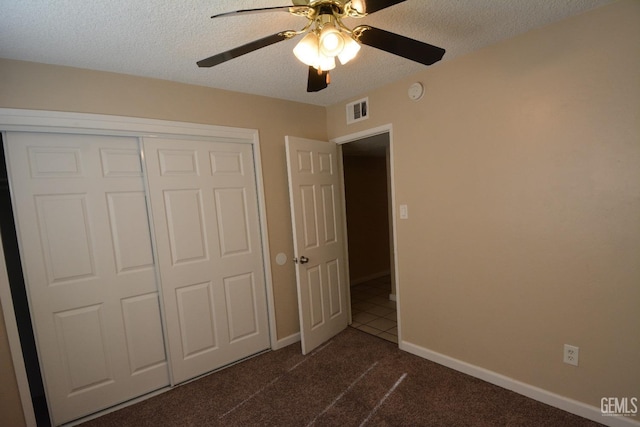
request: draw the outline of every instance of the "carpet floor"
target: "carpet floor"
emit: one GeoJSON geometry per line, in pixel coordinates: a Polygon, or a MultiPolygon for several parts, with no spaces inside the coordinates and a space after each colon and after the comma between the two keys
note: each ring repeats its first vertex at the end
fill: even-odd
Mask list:
{"type": "Polygon", "coordinates": [[[448,426],[596,426],[601,425],[399,350],[395,344],[351,328],[347,329],[308,355],[302,356],[299,343],[276,351],[268,352],[143,401],[84,423],[82,427],[165,426],[448,426]]]}

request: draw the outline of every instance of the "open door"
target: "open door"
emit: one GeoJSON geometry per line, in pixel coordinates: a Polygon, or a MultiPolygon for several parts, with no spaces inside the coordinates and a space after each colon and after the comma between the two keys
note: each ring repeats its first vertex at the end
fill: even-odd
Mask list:
{"type": "Polygon", "coordinates": [[[344,329],[348,323],[348,304],[345,251],[341,217],[343,213],[337,158],[337,145],[328,142],[311,140],[286,136],[286,146],[290,201],[293,227],[294,246],[302,348],[303,355],[308,353],[344,329]]]}

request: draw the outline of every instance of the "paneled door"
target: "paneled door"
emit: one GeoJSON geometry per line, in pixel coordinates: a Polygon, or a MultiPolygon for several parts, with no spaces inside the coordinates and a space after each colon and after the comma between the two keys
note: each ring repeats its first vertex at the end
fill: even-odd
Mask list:
{"type": "Polygon", "coordinates": [[[179,383],[269,348],[269,336],[266,293],[252,144],[154,138],[145,138],[143,142],[155,233],[173,384],[179,383]]]}
{"type": "Polygon", "coordinates": [[[169,380],[156,283],[139,145],[137,138],[61,134],[8,132],[5,143],[21,253],[34,329],[52,421],[58,425],[166,386],[169,380]]]}
{"type": "Polygon", "coordinates": [[[286,136],[286,147],[290,198],[293,226],[299,311],[301,330],[302,352],[306,354],[344,329],[348,323],[348,303],[343,231],[341,220],[343,213],[340,181],[337,164],[337,149],[336,144],[286,136]]]}

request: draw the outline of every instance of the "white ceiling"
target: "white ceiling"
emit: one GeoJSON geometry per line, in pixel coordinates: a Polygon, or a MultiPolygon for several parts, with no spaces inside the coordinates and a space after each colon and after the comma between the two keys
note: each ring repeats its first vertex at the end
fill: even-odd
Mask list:
{"type": "MultiPolygon", "coordinates": [[[[211,68],[197,68],[196,61],[283,30],[300,30],[306,19],[283,12],[274,12],[210,19],[213,14],[242,9],[289,5],[291,0],[90,0],[1,0],[0,57],[143,76],[218,88],[326,106],[363,94],[375,88],[423,70],[425,66],[364,45],[355,61],[331,71],[332,84],[319,93],[306,93],[307,68],[293,56],[292,50],[300,36],[262,49],[211,68]]],[[[438,46],[446,49],[445,61],[522,33],[611,2],[611,0],[408,0],[359,20],[345,19],[347,26],[367,24],[438,46]]]]}

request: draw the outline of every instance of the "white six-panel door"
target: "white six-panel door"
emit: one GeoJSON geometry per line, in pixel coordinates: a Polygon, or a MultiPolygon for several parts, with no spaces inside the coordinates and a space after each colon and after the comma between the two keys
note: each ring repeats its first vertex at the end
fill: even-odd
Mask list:
{"type": "Polygon", "coordinates": [[[344,329],[348,323],[348,301],[343,229],[340,220],[343,214],[340,180],[338,169],[336,145],[332,143],[286,136],[286,147],[295,254],[297,260],[296,271],[302,350],[306,354],[344,329]]]}
{"type": "Polygon", "coordinates": [[[63,423],[168,385],[169,381],[159,306],[139,146],[136,138],[78,135],[8,132],[6,146],[15,212],[31,312],[51,415],[55,424],[63,423]]]}
{"type": "Polygon", "coordinates": [[[179,383],[270,347],[264,273],[252,145],[245,144],[152,138],[145,138],[143,142],[157,248],[173,383],[179,383]]]}

